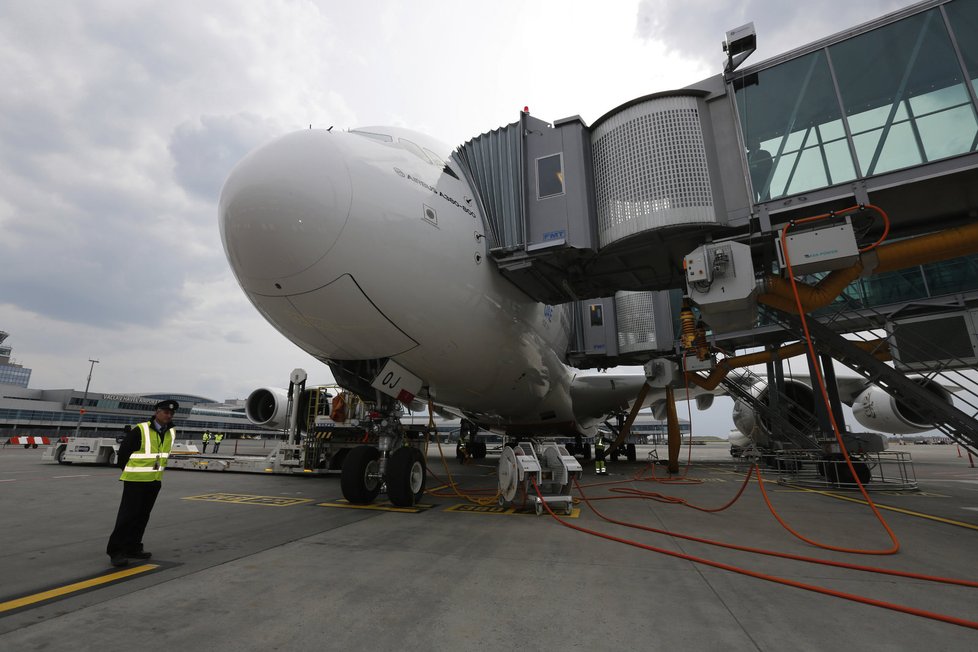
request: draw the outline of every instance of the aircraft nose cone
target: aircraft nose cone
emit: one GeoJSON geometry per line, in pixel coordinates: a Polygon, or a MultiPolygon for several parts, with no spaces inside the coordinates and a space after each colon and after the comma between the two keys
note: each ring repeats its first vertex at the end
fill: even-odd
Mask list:
{"type": "Polygon", "coordinates": [[[352,196],[350,176],[343,157],[328,132],[308,130],[287,135],[252,152],[233,169],[222,190],[219,208],[220,229],[227,257],[240,281],[278,281],[302,273],[324,257],[336,243],[349,216],[352,196]]]}

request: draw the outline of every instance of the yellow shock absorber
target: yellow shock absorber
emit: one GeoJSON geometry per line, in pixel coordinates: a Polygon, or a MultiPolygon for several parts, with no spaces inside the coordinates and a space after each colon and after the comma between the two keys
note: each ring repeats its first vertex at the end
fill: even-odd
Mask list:
{"type": "Polygon", "coordinates": [[[710,348],[706,336],[706,326],[702,321],[698,321],[695,327],[695,346],[697,358],[702,361],[707,359],[710,354],[710,348]]]}
{"type": "Polygon", "coordinates": [[[679,315],[681,327],[681,336],[683,348],[688,350],[693,348],[697,337],[696,321],[695,316],[687,300],[685,298],[679,315]]]}

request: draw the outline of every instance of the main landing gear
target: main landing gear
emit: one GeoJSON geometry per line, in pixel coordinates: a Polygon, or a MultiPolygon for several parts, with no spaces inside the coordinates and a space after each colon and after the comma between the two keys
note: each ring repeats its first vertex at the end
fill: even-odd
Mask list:
{"type": "Polygon", "coordinates": [[[422,499],[426,485],[426,460],[419,447],[407,445],[405,435],[396,415],[392,411],[387,417],[374,420],[367,427],[377,435],[378,446],[362,445],[350,450],[344,461],[341,473],[341,487],[344,498],[352,504],[370,504],[381,492],[386,492],[391,503],[399,507],[413,507],[422,499]]]}

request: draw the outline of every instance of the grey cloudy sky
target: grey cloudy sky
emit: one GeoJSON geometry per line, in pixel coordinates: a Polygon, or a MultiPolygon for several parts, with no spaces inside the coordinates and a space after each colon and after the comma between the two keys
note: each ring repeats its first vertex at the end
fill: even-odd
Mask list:
{"type": "MultiPolygon", "coordinates": [[[[300,128],[384,124],[410,127],[454,144],[514,120],[524,104],[547,121],[579,113],[588,123],[619,104],[640,95],[685,86],[719,72],[724,31],[753,19],[760,47],[751,63],[857,24],[911,2],[831,0],[805,4],[770,0],[692,0],[492,2],[425,1],[199,0],[7,0],[0,5],[0,329],[10,331],[15,360],[33,368],[32,388],[84,387],[90,358],[99,358],[92,384],[93,391],[181,391],[217,398],[243,397],[256,386],[286,383],[293,367],[305,367],[313,383],[332,382],[327,369],[284,339],[261,319],[239,290],[225,261],[217,228],[216,203],[225,174],[248,150],[275,136],[300,128]]],[[[714,410],[718,432],[725,432],[730,419],[714,410]]]]}

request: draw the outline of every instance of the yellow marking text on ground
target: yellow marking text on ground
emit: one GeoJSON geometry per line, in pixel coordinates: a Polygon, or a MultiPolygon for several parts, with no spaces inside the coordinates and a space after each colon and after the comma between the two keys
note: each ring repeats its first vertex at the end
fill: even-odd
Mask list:
{"type": "Polygon", "coordinates": [[[141,564],[141,565],[63,586],[16,599],[0,602],[0,613],[35,604],[94,587],[114,582],[159,568],[158,564],[141,564]]]}
{"type": "Polygon", "coordinates": [[[241,494],[223,493],[212,493],[196,496],[184,497],[185,500],[195,500],[242,504],[247,504],[271,506],[291,506],[300,504],[313,502],[312,499],[306,499],[292,498],[277,496],[265,496],[241,494]]]}
{"type": "Polygon", "coordinates": [[[436,505],[427,504],[419,504],[412,507],[397,507],[390,503],[386,503],[359,505],[349,503],[348,501],[340,500],[341,501],[317,503],[317,506],[356,509],[408,513],[418,513],[430,509],[436,505]]]}

